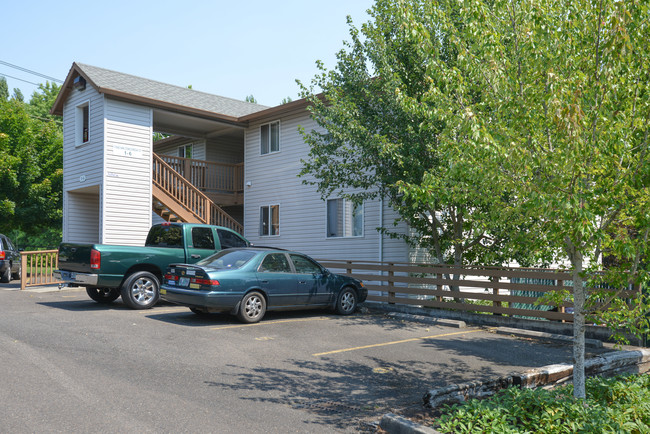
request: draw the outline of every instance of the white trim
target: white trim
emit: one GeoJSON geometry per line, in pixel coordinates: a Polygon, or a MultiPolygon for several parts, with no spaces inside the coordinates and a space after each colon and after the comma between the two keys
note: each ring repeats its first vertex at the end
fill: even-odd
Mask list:
{"type": "Polygon", "coordinates": [[[280,203],[275,203],[271,204],[259,205],[259,211],[258,215],[260,216],[260,220],[258,222],[258,233],[260,237],[278,237],[282,234],[281,227],[281,208],[280,203]],[[262,223],[261,216],[262,208],[269,208],[269,234],[262,234],[262,223]],[[278,210],[277,234],[271,234],[270,228],[273,226],[272,221],[272,217],[271,208],[277,206],[278,210]]]}
{"type": "Polygon", "coordinates": [[[90,127],[91,122],[90,119],[90,99],[88,99],[83,102],[75,106],[75,119],[74,140],[74,144],[75,148],[88,144],[91,140],[90,127]],[[85,142],[83,139],[83,112],[85,108],[88,108],[88,123],[87,130],[88,138],[85,142]]]}
{"type": "Polygon", "coordinates": [[[349,222],[347,218],[346,208],[347,204],[354,206],[357,204],[347,199],[338,197],[336,198],[329,198],[325,200],[325,206],[326,222],[325,227],[327,239],[338,239],[361,238],[365,237],[365,205],[362,201],[361,205],[361,235],[345,235],[348,223],[350,225],[351,233],[353,228],[353,223],[349,222]],[[342,229],[343,235],[331,236],[329,234],[329,214],[328,203],[335,200],[340,200],[343,207],[342,214],[343,221],[342,222],[342,229]]]}

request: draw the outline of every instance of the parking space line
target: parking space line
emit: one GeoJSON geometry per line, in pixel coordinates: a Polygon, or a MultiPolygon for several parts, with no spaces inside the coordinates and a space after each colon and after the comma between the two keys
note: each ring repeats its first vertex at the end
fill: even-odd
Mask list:
{"type": "Polygon", "coordinates": [[[233,325],[218,327],[211,328],[211,330],[219,330],[236,328],[249,327],[278,324],[285,323],[304,322],[311,321],[325,321],[329,319],[325,318],[310,318],[308,319],[284,320],[259,322],[252,324],[247,324],[233,325]]]}
{"type": "Polygon", "coordinates": [[[413,338],[403,340],[381,343],[355,347],[319,353],[311,354],[315,357],[359,350],[399,344],[443,337],[473,333],[484,331],[486,330],[478,329],[476,330],[468,330],[462,331],[429,336],[413,338]]]}

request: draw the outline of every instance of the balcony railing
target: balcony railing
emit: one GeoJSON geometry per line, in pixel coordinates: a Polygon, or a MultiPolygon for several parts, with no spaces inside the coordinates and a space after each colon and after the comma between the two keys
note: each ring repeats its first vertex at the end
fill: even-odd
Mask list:
{"type": "Polygon", "coordinates": [[[205,193],[236,194],[242,193],[244,184],[243,177],[244,167],[243,163],[234,164],[214,162],[165,155],[158,156],[173,169],[180,174],[197,188],[205,193]]]}

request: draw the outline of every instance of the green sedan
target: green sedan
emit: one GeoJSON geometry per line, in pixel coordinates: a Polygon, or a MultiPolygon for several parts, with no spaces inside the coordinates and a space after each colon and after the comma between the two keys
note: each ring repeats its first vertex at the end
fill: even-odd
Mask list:
{"type": "Polygon", "coordinates": [[[234,314],[244,323],[254,323],[260,321],[268,310],[288,310],[314,308],[330,308],[342,315],[348,315],[354,312],[358,303],[365,301],[368,291],[359,280],[345,276],[334,274],[306,255],[296,252],[264,248],[235,248],[221,251],[194,264],[172,264],[168,266],[160,292],[162,300],[189,307],[196,314],[223,312],[234,314]]]}

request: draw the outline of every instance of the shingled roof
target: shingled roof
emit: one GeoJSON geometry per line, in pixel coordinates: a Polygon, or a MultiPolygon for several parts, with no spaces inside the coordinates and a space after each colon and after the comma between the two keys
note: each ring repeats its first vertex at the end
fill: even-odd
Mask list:
{"type": "Polygon", "coordinates": [[[93,66],[74,62],[51,111],[53,114],[62,115],[63,109],[63,104],[72,88],[73,80],[80,75],[99,92],[119,99],[160,108],[217,119],[229,122],[238,122],[239,118],[268,109],[270,107],[206,93],[186,88],[93,66]]]}

